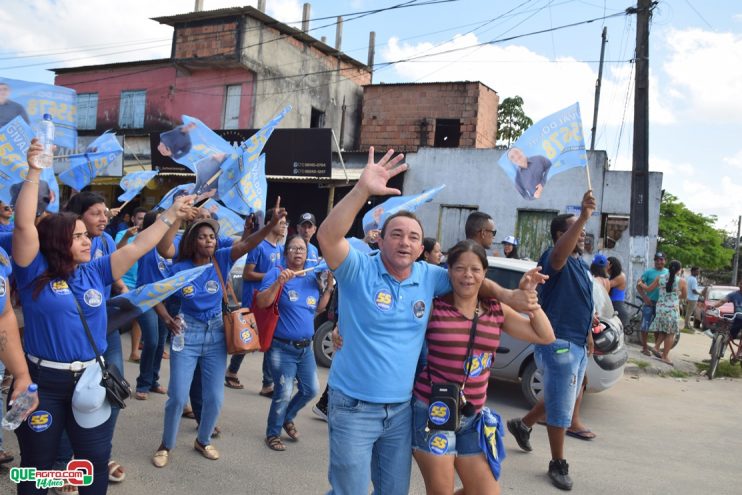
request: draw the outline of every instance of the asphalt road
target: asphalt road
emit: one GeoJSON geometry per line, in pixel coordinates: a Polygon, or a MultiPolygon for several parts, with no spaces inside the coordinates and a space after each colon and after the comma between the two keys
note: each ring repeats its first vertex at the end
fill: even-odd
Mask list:
{"type": "MultiPolygon", "coordinates": [[[[599,437],[590,442],[567,438],[566,452],[577,494],[650,494],[659,493],[700,494],[740,494],[742,478],[739,456],[742,446],[742,437],[739,433],[742,407],[742,380],[708,380],[702,377],[678,379],[642,373],[638,375],[628,373],[612,390],[588,396],[583,405],[583,419],[599,437]]],[[[222,437],[213,442],[223,457],[217,461],[207,460],[194,451],[195,421],[184,419],[181,425],[177,448],[172,451],[170,464],[162,470],[152,467],[150,457],[160,442],[165,396],[151,395],[148,401],[130,400],[128,408],[121,413],[114,441],[114,456],[127,470],[127,478],[122,484],[110,486],[109,493],[114,495],[221,494],[323,494],[329,487],[326,476],[328,452],[326,424],[315,418],[308,406],[299,416],[296,423],[302,437],[298,443],[286,442],[286,452],[272,452],[263,443],[269,400],[259,396],[261,354],[246,358],[240,374],[246,390],[226,389],[225,405],[220,422],[222,437]]],[[[511,436],[506,437],[507,455],[501,479],[502,493],[559,493],[548,481],[546,470],[550,458],[545,428],[537,426],[532,437],[533,453],[521,453],[511,436]]],[[[489,391],[489,406],[495,408],[505,419],[521,415],[528,409],[517,385],[493,381],[489,391]]],[[[0,469],[0,494],[14,493],[14,485],[8,478],[8,466],[0,469]]],[[[413,462],[411,493],[424,494],[424,484],[413,462]]],[[[677,355],[694,353],[685,351],[683,345],[703,348],[707,342],[694,338],[681,340],[677,355]]],[[[17,443],[13,434],[5,434],[5,446],[17,454],[17,443]]],[[[133,380],[139,368],[127,362],[126,375],[133,380]]],[[[324,385],[328,371],[320,368],[320,381],[324,385]]]]}

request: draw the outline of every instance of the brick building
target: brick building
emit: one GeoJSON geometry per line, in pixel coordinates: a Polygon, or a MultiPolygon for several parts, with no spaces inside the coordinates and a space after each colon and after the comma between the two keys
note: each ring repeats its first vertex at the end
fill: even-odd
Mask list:
{"type": "Polygon", "coordinates": [[[497,134],[497,113],[499,97],[495,91],[480,82],[442,82],[438,83],[413,83],[364,85],[360,146],[361,150],[367,150],[369,146],[388,148],[406,152],[417,151],[419,147],[494,148],[497,134]]]}

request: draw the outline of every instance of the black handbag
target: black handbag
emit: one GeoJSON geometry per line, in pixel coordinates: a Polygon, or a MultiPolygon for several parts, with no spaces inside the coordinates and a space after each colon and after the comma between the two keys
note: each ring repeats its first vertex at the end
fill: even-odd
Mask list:
{"type": "Polygon", "coordinates": [[[131,389],[130,385],[123,376],[120,370],[112,363],[104,363],[100,353],[96,345],[81,308],[77,300],[73,295],[76,307],[88,339],[95,353],[97,360],[102,372],[102,379],[100,384],[105,388],[107,397],[111,405],[122,409],[126,407],[125,400],[131,397],[131,389]]]}
{"type": "Polygon", "coordinates": [[[460,430],[461,416],[471,417],[475,411],[473,405],[467,402],[464,391],[470,372],[468,364],[471,358],[479,313],[478,308],[473,319],[467,349],[467,356],[465,360],[466,368],[464,380],[461,385],[449,382],[436,384],[432,382],[429,364],[427,370],[431,389],[426,430],[451,431],[456,431],[460,430]]]}

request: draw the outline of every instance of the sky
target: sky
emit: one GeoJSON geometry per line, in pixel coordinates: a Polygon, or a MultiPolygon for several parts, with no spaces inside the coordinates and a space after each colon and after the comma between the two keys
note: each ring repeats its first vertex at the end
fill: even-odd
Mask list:
{"type": "MultiPolygon", "coordinates": [[[[634,74],[633,60],[636,34],[636,16],[623,14],[633,0],[317,0],[311,2],[310,34],[334,44],[336,15],[344,15],[342,50],[359,61],[367,62],[369,31],[376,32],[375,83],[478,80],[495,90],[501,98],[522,96],[526,114],[535,121],[577,101],[580,105],[587,146],[589,142],[603,26],[608,30],[595,148],[607,152],[612,170],[631,169],[634,74]],[[357,12],[386,9],[360,16],[357,12]]],[[[664,172],[663,187],[695,212],[718,216],[717,227],[734,232],[738,215],[742,214],[742,76],[742,2],[735,0],[660,0],[653,13],[650,29],[650,170],[664,172]]],[[[170,55],[172,28],[152,21],[153,17],[184,13],[193,10],[195,0],[3,0],[0,22],[4,27],[4,42],[0,52],[0,76],[53,84],[52,68],[163,58],[170,55]]],[[[267,13],[280,21],[298,26],[304,3],[297,0],[266,0],[267,13]]],[[[256,4],[257,0],[204,0],[204,10],[256,4]]]]}

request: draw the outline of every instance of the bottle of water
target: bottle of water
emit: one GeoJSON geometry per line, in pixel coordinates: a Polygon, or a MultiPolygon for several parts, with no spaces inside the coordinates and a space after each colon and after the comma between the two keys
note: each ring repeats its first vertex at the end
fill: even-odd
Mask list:
{"type": "Polygon", "coordinates": [[[184,340],[184,335],[187,327],[182,312],[175,317],[180,332],[173,336],[171,346],[172,351],[176,352],[183,351],[185,343],[184,340]]]}
{"type": "Polygon", "coordinates": [[[19,427],[23,420],[24,415],[28,412],[35,401],[38,393],[38,385],[31,383],[27,390],[22,393],[14,400],[11,408],[3,418],[2,421],[2,428],[12,431],[19,427]]]}
{"type": "Polygon", "coordinates": [[[43,168],[48,168],[52,167],[53,161],[53,148],[55,133],[55,127],[50,114],[44,114],[37,133],[37,138],[43,146],[43,150],[36,165],[43,168]]]}

